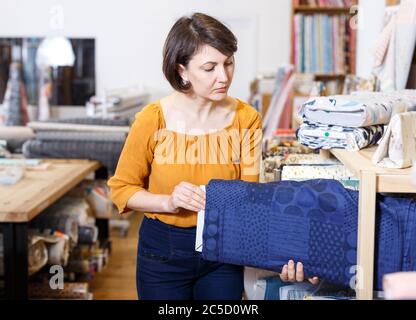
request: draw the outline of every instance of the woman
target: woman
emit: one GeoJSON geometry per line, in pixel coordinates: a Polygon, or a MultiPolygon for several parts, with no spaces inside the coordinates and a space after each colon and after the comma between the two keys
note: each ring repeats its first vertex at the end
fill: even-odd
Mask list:
{"type": "MultiPolygon", "coordinates": [[[[205,194],[199,186],[205,185],[212,179],[238,179],[255,182],[259,179],[258,169],[261,141],[256,133],[261,132],[261,120],[256,110],[242,101],[229,97],[227,93],[232,81],[234,72],[234,54],[237,50],[237,40],[230,30],[218,21],[204,14],[196,13],[191,16],[179,19],[172,28],[165,43],[163,55],[163,71],[175,92],[157,102],[150,104],[137,114],[121,155],[115,175],[109,181],[113,201],[121,214],[130,209],[146,213],[140,230],[137,263],[137,286],[139,299],[194,299],[241,300],[243,290],[243,267],[204,261],[194,248],[197,219],[197,212],[205,208],[205,194]]],[[[303,281],[302,265],[295,266],[291,260],[282,272],[281,278],[288,281],[303,281]]]]}

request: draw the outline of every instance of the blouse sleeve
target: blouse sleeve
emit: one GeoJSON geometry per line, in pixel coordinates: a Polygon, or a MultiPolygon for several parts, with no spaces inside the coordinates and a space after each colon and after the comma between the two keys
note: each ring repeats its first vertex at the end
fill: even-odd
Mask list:
{"type": "Polygon", "coordinates": [[[110,189],[110,195],[111,199],[118,209],[119,213],[122,214],[128,211],[126,206],[129,199],[136,193],[147,188],[147,182],[150,171],[155,145],[154,134],[158,127],[158,120],[156,111],[146,106],[141,112],[137,113],[121,153],[117,167],[114,176],[107,182],[110,189]]]}
{"type": "Polygon", "coordinates": [[[248,119],[248,120],[244,127],[242,135],[241,156],[241,162],[240,166],[241,170],[241,180],[249,182],[259,182],[260,172],[260,167],[262,156],[262,123],[261,118],[258,112],[253,109],[255,108],[249,107],[254,110],[248,119]]]}

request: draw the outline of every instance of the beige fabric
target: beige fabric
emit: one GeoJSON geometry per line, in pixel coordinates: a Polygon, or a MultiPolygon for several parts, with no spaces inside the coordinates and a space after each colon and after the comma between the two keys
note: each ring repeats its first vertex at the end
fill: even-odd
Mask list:
{"type": "Polygon", "coordinates": [[[28,240],[28,272],[29,276],[37,272],[41,269],[47,264],[48,258],[48,253],[47,248],[45,243],[41,237],[29,235],[28,240]]]}
{"type": "Polygon", "coordinates": [[[35,138],[35,134],[33,130],[31,128],[23,126],[0,126],[0,140],[29,140],[35,138]]]}
{"type": "Polygon", "coordinates": [[[393,117],[390,123],[385,135],[380,142],[378,147],[372,159],[373,163],[381,167],[402,169],[411,167],[416,159],[416,112],[409,112],[407,113],[399,114],[393,117]]]}

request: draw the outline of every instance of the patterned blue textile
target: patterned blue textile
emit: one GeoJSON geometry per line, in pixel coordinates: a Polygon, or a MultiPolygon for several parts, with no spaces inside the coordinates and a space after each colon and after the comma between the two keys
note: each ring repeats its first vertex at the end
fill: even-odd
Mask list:
{"type": "MultiPolygon", "coordinates": [[[[334,180],[313,180],[302,182],[285,181],[276,183],[261,184],[238,181],[213,180],[206,186],[207,196],[203,237],[203,258],[207,260],[247,266],[280,272],[282,268],[290,259],[303,262],[306,277],[317,276],[332,283],[349,286],[355,273],[357,247],[358,193],[344,188],[340,183],[334,180]]],[[[378,196],[378,215],[376,235],[377,239],[375,268],[375,287],[381,288],[383,274],[406,270],[416,270],[416,235],[415,231],[416,209],[415,200],[394,198],[378,196]]]]}

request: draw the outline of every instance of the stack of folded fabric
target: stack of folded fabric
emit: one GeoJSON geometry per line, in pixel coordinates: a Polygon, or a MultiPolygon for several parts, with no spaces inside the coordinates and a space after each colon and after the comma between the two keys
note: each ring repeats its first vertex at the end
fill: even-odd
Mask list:
{"type": "MultiPolygon", "coordinates": [[[[305,277],[316,276],[331,283],[349,286],[356,275],[357,255],[358,209],[358,192],[345,189],[339,182],[332,180],[313,180],[302,182],[289,181],[264,184],[230,181],[212,180],[206,187],[207,200],[204,219],[202,256],[206,260],[254,267],[279,272],[289,260],[304,262],[305,277]]],[[[377,206],[375,281],[376,289],[381,289],[384,274],[416,270],[416,200],[379,195],[377,206]]]]}
{"type": "Polygon", "coordinates": [[[27,125],[36,132],[36,139],[29,140],[23,146],[23,154],[29,158],[64,158],[77,159],[82,158],[99,161],[109,170],[114,172],[126,137],[129,130],[129,120],[116,120],[92,118],[62,120],[51,122],[32,122],[27,125]]]}
{"type": "Polygon", "coordinates": [[[301,155],[312,154],[314,151],[300,144],[297,140],[295,132],[285,131],[281,133],[276,132],[274,135],[264,140],[263,152],[262,173],[262,181],[269,182],[280,180],[280,174],[278,174],[285,163],[287,158],[292,155],[301,155]]]}
{"type": "Polygon", "coordinates": [[[302,107],[300,111],[300,117],[304,120],[304,124],[298,129],[298,138],[301,143],[313,149],[323,149],[340,148],[355,151],[377,144],[384,134],[385,128],[394,114],[412,110],[416,104],[416,90],[403,90],[388,93],[376,92],[357,92],[350,95],[314,98],[306,102],[302,107]]]}
{"type": "Polygon", "coordinates": [[[337,180],[343,184],[347,188],[355,190],[358,190],[359,186],[359,179],[351,172],[338,160],[334,158],[324,158],[318,154],[292,154],[280,157],[269,157],[264,160],[264,170],[265,182],[288,181],[302,181],[316,179],[330,179],[337,180]],[[268,178],[268,176],[273,172],[275,172],[274,179],[268,178]]]}

